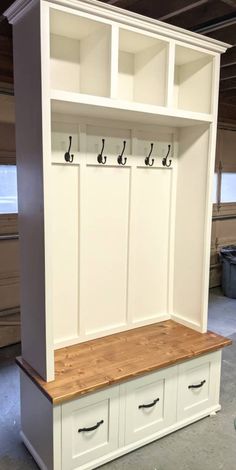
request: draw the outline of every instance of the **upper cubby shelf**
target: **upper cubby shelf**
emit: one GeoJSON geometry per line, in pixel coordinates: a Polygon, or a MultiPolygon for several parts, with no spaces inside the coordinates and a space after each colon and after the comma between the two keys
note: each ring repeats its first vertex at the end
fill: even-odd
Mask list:
{"type": "Polygon", "coordinates": [[[84,17],[60,11],[55,9],[51,9],[50,14],[50,56],[51,68],[50,72],[51,80],[51,88],[60,90],[94,95],[108,97],[110,92],[110,47],[111,27],[101,22],[92,20],[84,17]]]}
{"type": "Polygon", "coordinates": [[[213,56],[209,54],[190,48],[176,45],[175,54],[174,92],[174,106],[179,109],[196,112],[205,113],[211,113],[212,78],[213,62],[213,56]]]}
{"type": "Polygon", "coordinates": [[[118,75],[118,98],[124,100],[156,105],[162,106],[166,105],[167,59],[168,43],[147,35],[139,34],[135,32],[124,29],[120,29],[119,34],[119,52],[118,75]]]}
{"type": "Polygon", "coordinates": [[[215,56],[198,48],[183,45],[178,41],[172,42],[172,47],[169,40],[153,33],[144,32],[98,19],[93,19],[93,15],[76,14],[50,7],[50,76],[51,98],[61,102],[59,108],[66,108],[70,111],[82,112],[85,116],[97,111],[103,113],[103,117],[129,120],[131,118],[136,121],[159,124],[162,116],[164,120],[163,124],[185,125],[183,121],[189,119],[189,125],[203,121],[211,122],[212,104],[213,62],[215,56]]]}

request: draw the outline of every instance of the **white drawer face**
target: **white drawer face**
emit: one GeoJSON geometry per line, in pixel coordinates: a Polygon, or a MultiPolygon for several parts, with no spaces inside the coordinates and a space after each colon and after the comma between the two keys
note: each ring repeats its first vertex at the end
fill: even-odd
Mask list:
{"type": "Polygon", "coordinates": [[[178,420],[187,418],[210,407],[218,404],[218,398],[217,391],[219,387],[220,373],[220,353],[216,352],[187,362],[179,365],[178,396],[178,420]]]}
{"type": "Polygon", "coordinates": [[[116,449],[118,445],[118,421],[119,399],[119,388],[115,387],[111,389],[96,393],[69,403],[62,406],[62,440],[63,444],[62,455],[63,469],[75,468],[116,449]]]}
{"type": "Polygon", "coordinates": [[[173,423],[176,419],[176,393],[177,385],[176,368],[173,367],[167,370],[151,374],[132,381],[126,384],[126,419],[125,444],[129,444],[154,434],[165,427],[173,423]]]}

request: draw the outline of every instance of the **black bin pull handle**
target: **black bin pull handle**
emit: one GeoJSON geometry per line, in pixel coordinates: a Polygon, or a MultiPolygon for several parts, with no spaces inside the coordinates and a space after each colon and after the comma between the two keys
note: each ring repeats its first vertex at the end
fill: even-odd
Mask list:
{"type": "Polygon", "coordinates": [[[154,401],[148,404],[145,404],[139,405],[138,409],[139,407],[139,409],[146,408],[150,408],[156,405],[156,404],[160,399],[158,398],[157,397],[154,401]]]}
{"type": "Polygon", "coordinates": [[[199,384],[194,385],[190,385],[189,384],[188,389],[197,389],[202,387],[206,382],[206,380],[202,380],[199,384]]]}
{"type": "Polygon", "coordinates": [[[102,421],[97,422],[97,424],[91,427],[85,428],[87,427],[78,429],[79,434],[81,432],[90,432],[95,430],[101,426],[104,422],[104,420],[100,420],[102,421]]]}

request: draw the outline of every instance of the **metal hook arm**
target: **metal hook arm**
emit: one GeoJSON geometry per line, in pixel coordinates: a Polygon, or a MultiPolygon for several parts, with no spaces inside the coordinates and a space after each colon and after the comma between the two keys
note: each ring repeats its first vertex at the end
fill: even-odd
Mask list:
{"type": "Polygon", "coordinates": [[[121,154],[117,157],[117,161],[119,165],[123,165],[124,167],[125,163],[126,165],[127,159],[125,156],[124,161],[123,160],[123,156],[126,146],[126,141],[123,141],[123,148],[121,154]]]}
{"type": "Polygon", "coordinates": [[[72,154],[70,154],[71,147],[72,141],[72,136],[69,136],[69,145],[68,150],[64,155],[65,161],[68,162],[72,163],[74,158],[74,155],[72,154]]]}
{"type": "Polygon", "coordinates": [[[103,137],[102,142],[102,146],[100,154],[97,156],[97,160],[99,164],[105,164],[107,159],[106,155],[105,157],[104,155],[104,161],[103,158],[103,153],[105,144],[105,140],[103,137]]]}
{"type": "Polygon", "coordinates": [[[151,144],[150,151],[148,155],[145,159],[145,165],[148,166],[153,166],[154,162],[154,158],[152,158],[152,163],[150,163],[150,159],[153,149],[154,144],[152,142],[151,144]]]}
{"type": "Polygon", "coordinates": [[[167,165],[167,159],[169,155],[171,147],[170,143],[168,146],[168,151],[166,155],[162,160],[162,165],[166,167],[170,167],[172,162],[172,160],[169,160],[169,162],[167,165]]]}

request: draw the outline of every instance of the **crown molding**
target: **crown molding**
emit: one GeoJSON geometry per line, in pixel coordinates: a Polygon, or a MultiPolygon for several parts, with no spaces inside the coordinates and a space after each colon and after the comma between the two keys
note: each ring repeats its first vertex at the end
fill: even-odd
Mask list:
{"type": "Polygon", "coordinates": [[[27,11],[31,9],[34,5],[40,1],[41,0],[16,0],[3,14],[8,20],[10,24],[14,24],[15,23],[23,16],[27,13],[27,11]]]}
{"type": "Polygon", "coordinates": [[[22,16],[26,14],[29,9],[37,3],[48,4],[50,7],[57,6],[68,8],[95,15],[99,17],[117,21],[123,24],[130,26],[137,27],[142,30],[161,34],[166,37],[171,39],[175,39],[199,46],[214,52],[222,53],[226,51],[227,48],[232,47],[228,44],[178,27],[132,12],[123,9],[97,0],[56,0],[52,1],[48,0],[16,0],[4,13],[10,23],[13,24],[17,22],[22,16]]]}

